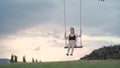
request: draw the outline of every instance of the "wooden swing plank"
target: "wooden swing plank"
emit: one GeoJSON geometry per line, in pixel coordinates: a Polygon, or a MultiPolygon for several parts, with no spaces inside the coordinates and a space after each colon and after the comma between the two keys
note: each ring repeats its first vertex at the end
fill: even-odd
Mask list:
{"type": "MultiPolygon", "coordinates": [[[[76,46],[73,48],[82,48],[84,46],[76,46]]],[[[66,48],[68,48],[68,46],[63,47],[66,48]]]]}

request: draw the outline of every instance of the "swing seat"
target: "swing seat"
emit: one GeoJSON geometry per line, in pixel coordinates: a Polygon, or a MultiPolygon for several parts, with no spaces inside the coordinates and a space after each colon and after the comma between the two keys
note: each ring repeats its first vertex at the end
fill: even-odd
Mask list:
{"type": "MultiPolygon", "coordinates": [[[[84,46],[77,46],[77,45],[73,48],[82,48],[84,46]]],[[[68,48],[68,46],[63,47],[66,48],[68,48]]]]}

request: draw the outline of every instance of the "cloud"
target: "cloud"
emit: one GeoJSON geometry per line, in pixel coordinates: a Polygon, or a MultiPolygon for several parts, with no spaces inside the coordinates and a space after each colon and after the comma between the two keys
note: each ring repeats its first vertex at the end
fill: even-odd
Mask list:
{"type": "Polygon", "coordinates": [[[40,47],[37,47],[33,50],[38,51],[40,50],[40,47]]]}
{"type": "Polygon", "coordinates": [[[83,10],[83,26],[86,28],[84,29],[88,35],[97,36],[108,35],[108,34],[112,36],[114,35],[119,36],[120,34],[118,33],[120,33],[118,29],[120,28],[117,24],[119,23],[118,20],[119,20],[118,18],[119,12],[118,8],[120,5],[116,4],[117,1],[108,1],[101,3],[95,1],[92,3],[87,2],[90,4],[87,4],[87,6],[86,5],[86,2],[83,3],[85,8],[84,7],[83,10]],[[89,6],[90,7],[86,7],[88,6],[89,6]],[[88,9],[84,9],[86,8],[87,8],[88,9]],[[87,33],[88,32],[90,33],[87,33]]]}
{"type": "Polygon", "coordinates": [[[10,0],[4,1],[3,0],[0,2],[1,4],[1,9],[2,7],[0,14],[3,14],[0,17],[0,22],[1,20],[0,25],[0,35],[15,33],[16,31],[31,27],[35,25],[37,25],[41,23],[45,22],[51,19],[51,15],[54,11],[56,6],[53,2],[54,1],[44,0],[29,0],[23,1],[25,0],[18,1],[20,0],[13,1],[15,0],[8,1],[10,0]]]}
{"type": "MultiPolygon", "coordinates": [[[[35,26],[40,24],[43,23],[51,21],[56,21],[61,24],[63,25],[63,1],[49,0],[15,0],[17,1],[11,0],[12,1],[6,0],[8,1],[1,0],[0,5],[1,10],[0,15],[0,35],[1,37],[11,34],[15,34],[17,31],[26,29],[27,28],[35,26]]],[[[91,1],[87,0],[83,0],[85,1],[82,1],[82,26],[85,34],[95,36],[107,35],[111,35],[111,36],[115,35],[119,37],[120,33],[118,30],[119,28],[119,15],[120,17],[119,9],[119,5],[120,7],[118,0],[113,1],[109,1],[103,2],[102,3],[96,0],[91,1]]],[[[66,8],[67,22],[67,26],[79,26],[79,17],[80,19],[79,11],[80,5],[78,0],[71,1],[67,0],[66,1],[66,8]]]]}

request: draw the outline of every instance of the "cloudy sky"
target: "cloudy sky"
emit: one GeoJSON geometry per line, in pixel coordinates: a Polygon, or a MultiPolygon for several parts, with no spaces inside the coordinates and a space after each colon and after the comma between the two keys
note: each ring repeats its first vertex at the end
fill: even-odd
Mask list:
{"type": "MultiPolygon", "coordinates": [[[[64,44],[64,16],[63,0],[0,0],[0,58],[10,58],[10,55],[13,54],[18,55],[19,61],[22,61],[22,56],[26,55],[28,62],[29,60],[30,62],[32,57],[39,60],[46,61],[61,61],[72,60],[76,60],[85,55],[90,53],[92,50],[96,49],[105,45],[105,46],[113,44],[120,44],[120,33],[119,29],[120,29],[119,25],[120,19],[119,20],[120,14],[120,1],[118,0],[105,0],[105,2],[100,2],[97,0],[82,0],[82,18],[83,38],[83,45],[84,47],[80,49],[75,49],[75,51],[74,56],[70,57],[65,56],[67,50],[62,47],[66,46],[64,44]]],[[[80,15],[80,1],[78,0],[66,0],[66,6],[67,26],[67,34],[69,34],[69,28],[71,27],[75,27],[77,35],[78,33],[79,35],[79,29],[80,29],[79,25],[80,15]]],[[[79,45],[79,38],[77,44],[79,45]]]]}

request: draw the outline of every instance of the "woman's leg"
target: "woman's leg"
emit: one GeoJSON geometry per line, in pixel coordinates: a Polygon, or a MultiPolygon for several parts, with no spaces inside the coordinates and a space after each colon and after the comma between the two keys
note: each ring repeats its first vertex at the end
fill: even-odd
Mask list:
{"type": "Polygon", "coordinates": [[[72,46],[71,50],[71,54],[70,55],[72,56],[74,51],[74,47],[72,46]]]}
{"type": "Polygon", "coordinates": [[[71,47],[69,46],[68,45],[67,54],[69,54],[70,50],[71,47]]]}
{"type": "Polygon", "coordinates": [[[72,56],[74,51],[75,43],[75,41],[73,41],[72,44],[71,49],[72,47],[71,52],[70,56],[71,55],[72,56]]]}
{"type": "Polygon", "coordinates": [[[69,41],[68,45],[67,54],[65,55],[69,55],[69,54],[71,47],[71,41],[69,41]]]}

